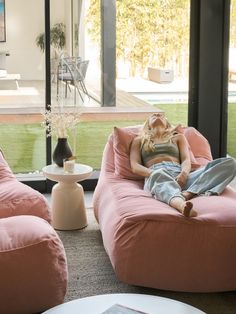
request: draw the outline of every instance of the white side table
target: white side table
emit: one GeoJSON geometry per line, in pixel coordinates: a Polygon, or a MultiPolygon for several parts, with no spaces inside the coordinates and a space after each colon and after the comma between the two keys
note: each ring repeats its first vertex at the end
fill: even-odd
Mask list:
{"type": "Polygon", "coordinates": [[[120,294],[114,294],[98,295],[74,300],[57,306],[42,313],[45,314],[76,314],[74,313],[83,314],[101,314],[114,304],[119,304],[150,314],[205,314],[204,312],[194,307],[184,303],[174,300],[167,298],[157,296],[141,294],[136,294],[122,293],[120,294]]]}
{"type": "Polygon", "coordinates": [[[44,176],[51,180],[58,182],[52,189],[52,224],[55,229],[62,230],[72,230],[79,229],[83,228],[87,226],[87,219],[84,200],[84,194],[83,187],[76,182],[87,179],[91,174],[93,170],[90,166],[82,164],[75,164],[74,173],[69,173],[65,172],[63,168],[53,164],[46,166],[42,169],[44,176]]]}

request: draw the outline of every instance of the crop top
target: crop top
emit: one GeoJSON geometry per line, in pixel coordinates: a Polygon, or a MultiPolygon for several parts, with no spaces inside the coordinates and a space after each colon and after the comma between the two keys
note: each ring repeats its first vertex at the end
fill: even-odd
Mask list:
{"type": "Polygon", "coordinates": [[[142,147],[141,151],[141,155],[143,164],[145,164],[152,159],[156,157],[162,156],[166,156],[166,155],[180,159],[179,158],[179,150],[177,145],[170,140],[168,142],[162,143],[154,144],[154,150],[145,151],[143,147],[142,147]]]}

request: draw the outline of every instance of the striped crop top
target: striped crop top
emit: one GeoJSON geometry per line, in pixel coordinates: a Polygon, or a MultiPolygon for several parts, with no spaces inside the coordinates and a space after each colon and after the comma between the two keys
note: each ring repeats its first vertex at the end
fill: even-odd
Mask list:
{"type": "Polygon", "coordinates": [[[154,144],[154,150],[146,151],[145,152],[144,147],[142,147],[141,152],[142,161],[144,165],[153,158],[161,156],[166,156],[166,155],[180,159],[179,158],[179,150],[177,145],[170,140],[168,142],[162,143],[154,144]]]}

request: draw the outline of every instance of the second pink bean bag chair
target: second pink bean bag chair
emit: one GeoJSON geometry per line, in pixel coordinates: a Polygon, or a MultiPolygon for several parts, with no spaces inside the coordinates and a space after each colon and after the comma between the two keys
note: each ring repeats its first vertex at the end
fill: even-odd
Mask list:
{"type": "MultiPolygon", "coordinates": [[[[100,177],[94,195],[93,202],[95,215],[101,230],[104,246],[117,276],[120,280],[129,284],[168,290],[195,292],[206,292],[236,290],[236,192],[228,186],[221,196],[200,196],[192,200],[199,216],[190,219],[185,217],[168,205],[152,198],[149,193],[143,190],[143,179],[134,175],[131,171],[129,161],[129,152],[131,141],[138,132],[139,127],[130,127],[128,128],[115,128],[114,132],[110,137],[104,151],[100,177]]],[[[210,148],[208,142],[198,131],[191,127],[186,127],[183,131],[190,145],[192,168],[203,165],[212,159],[210,148]]]]}

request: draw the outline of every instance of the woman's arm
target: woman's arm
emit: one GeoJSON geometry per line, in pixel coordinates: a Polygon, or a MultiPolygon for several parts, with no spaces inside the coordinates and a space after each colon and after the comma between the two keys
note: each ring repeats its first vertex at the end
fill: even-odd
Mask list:
{"type": "Polygon", "coordinates": [[[141,150],[140,152],[141,143],[140,139],[137,137],[132,141],[130,152],[130,163],[132,172],[141,176],[145,177],[149,177],[152,171],[148,168],[142,165],[141,156],[141,150]]]}
{"type": "Polygon", "coordinates": [[[188,176],[191,170],[191,165],[189,152],[188,143],[184,135],[178,133],[176,141],[179,148],[180,156],[181,168],[182,170],[180,174],[176,177],[176,181],[178,182],[181,187],[184,187],[186,183],[188,176]]]}

